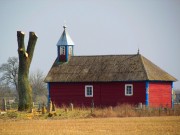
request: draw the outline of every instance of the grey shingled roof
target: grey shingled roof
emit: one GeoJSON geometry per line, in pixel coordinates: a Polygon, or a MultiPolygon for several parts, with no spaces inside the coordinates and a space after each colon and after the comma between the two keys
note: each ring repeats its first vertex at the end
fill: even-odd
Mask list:
{"type": "Polygon", "coordinates": [[[91,56],[72,56],[68,62],[62,63],[58,63],[56,59],[53,65],[45,79],[45,82],[103,82],[124,81],[143,81],[147,80],[154,81],[177,81],[176,78],[175,78],[166,72],[141,55],[140,54],[137,54],[133,55],[113,55],[91,56]]]}

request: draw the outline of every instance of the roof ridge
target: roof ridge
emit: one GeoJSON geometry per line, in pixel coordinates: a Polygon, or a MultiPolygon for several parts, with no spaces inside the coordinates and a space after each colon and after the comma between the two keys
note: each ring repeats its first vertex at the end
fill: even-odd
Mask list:
{"type": "Polygon", "coordinates": [[[142,57],[143,57],[140,53],[139,55],[141,62],[142,60],[142,64],[146,77],[148,81],[149,79],[148,74],[146,70],[144,62],[142,57]]]}
{"type": "Polygon", "coordinates": [[[73,57],[92,57],[105,56],[136,56],[138,54],[106,54],[108,55],[104,54],[106,55],[80,55],[70,56],[73,57]]]}

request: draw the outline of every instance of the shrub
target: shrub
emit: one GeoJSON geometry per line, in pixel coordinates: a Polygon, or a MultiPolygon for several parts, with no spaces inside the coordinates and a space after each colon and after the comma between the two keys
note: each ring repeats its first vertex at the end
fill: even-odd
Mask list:
{"type": "Polygon", "coordinates": [[[18,112],[12,111],[8,112],[7,113],[8,118],[17,118],[18,116],[18,112]]]}

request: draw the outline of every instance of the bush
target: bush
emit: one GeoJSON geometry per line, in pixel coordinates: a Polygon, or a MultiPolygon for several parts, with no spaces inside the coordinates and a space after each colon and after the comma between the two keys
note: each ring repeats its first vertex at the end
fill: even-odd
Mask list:
{"type": "Polygon", "coordinates": [[[8,112],[7,113],[7,117],[10,118],[17,118],[18,116],[18,112],[12,111],[8,112]]]}

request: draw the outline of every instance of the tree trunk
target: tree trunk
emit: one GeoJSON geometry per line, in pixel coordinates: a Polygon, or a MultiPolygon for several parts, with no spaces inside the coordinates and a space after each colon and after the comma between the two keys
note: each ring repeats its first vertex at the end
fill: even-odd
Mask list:
{"type": "Polygon", "coordinates": [[[32,89],[29,82],[29,70],[31,62],[33,57],[33,53],[35,48],[35,46],[37,39],[38,38],[34,32],[30,32],[29,35],[29,40],[27,50],[26,52],[24,42],[25,33],[21,32],[22,31],[17,31],[18,50],[19,58],[19,63],[18,80],[18,87],[19,99],[18,110],[20,111],[24,111],[28,110],[32,108],[32,89]]]}

